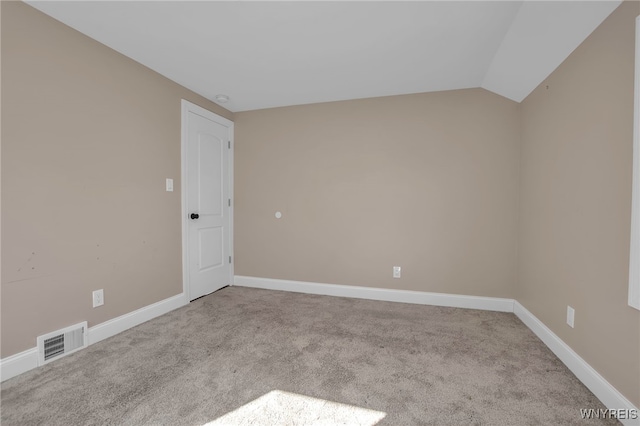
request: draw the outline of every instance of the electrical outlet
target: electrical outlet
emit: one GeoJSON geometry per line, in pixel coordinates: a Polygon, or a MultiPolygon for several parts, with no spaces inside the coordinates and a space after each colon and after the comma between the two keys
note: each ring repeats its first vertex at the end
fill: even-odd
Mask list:
{"type": "Polygon", "coordinates": [[[103,288],[99,290],[93,291],[93,308],[104,305],[104,295],[103,288]]]}
{"type": "Polygon", "coordinates": [[[393,278],[401,278],[401,267],[399,266],[394,266],[393,269],[393,278]]]}
{"type": "Polygon", "coordinates": [[[575,310],[571,306],[567,306],[567,324],[572,328],[574,328],[574,324],[575,310]]]}

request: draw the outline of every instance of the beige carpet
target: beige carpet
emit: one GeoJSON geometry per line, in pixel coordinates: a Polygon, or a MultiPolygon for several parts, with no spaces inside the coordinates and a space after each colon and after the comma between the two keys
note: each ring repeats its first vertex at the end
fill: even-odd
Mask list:
{"type": "Polygon", "coordinates": [[[605,408],[514,314],[340,298],[233,287],[227,288],[79,352],[2,383],[1,398],[1,425],[115,425],[296,424],[461,425],[550,425],[603,424],[603,420],[581,420],[580,409],[605,408]]]}

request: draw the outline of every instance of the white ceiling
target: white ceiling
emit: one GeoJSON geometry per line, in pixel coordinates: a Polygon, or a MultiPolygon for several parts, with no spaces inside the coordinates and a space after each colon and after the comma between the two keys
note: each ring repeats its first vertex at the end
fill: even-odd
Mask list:
{"type": "Polygon", "coordinates": [[[233,111],[402,94],[480,87],[520,102],[570,54],[621,2],[612,1],[457,1],[257,2],[105,1],[27,1],[32,6],[211,100],[218,94],[226,94],[232,99],[223,106],[233,111]]]}

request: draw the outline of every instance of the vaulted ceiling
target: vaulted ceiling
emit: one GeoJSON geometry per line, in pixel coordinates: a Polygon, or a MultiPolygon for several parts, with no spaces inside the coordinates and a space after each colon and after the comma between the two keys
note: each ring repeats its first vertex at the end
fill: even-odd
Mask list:
{"type": "Polygon", "coordinates": [[[28,1],[30,5],[213,101],[218,93],[231,97],[223,106],[233,111],[402,94],[482,87],[519,103],[568,56],[621,2],[613,1],[389,1],[320,2],[304,1],[283,2],[213,1],[80,1],[76,2],[28,1]]]}

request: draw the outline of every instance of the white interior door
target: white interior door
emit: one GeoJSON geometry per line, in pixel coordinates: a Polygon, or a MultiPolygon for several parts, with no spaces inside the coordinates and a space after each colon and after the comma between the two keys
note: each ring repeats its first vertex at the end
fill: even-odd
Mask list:
{"type": "Polygon", "coordinates": [[[231,142],[233,135],[233,122],[183,100],[183,208],[183,232],[186,236],[186,241],[183,240],[183,251],[185,274],[185,291],[190,300],[203,296],[230,284],[232,275],[231,259],[231,142]]]}

